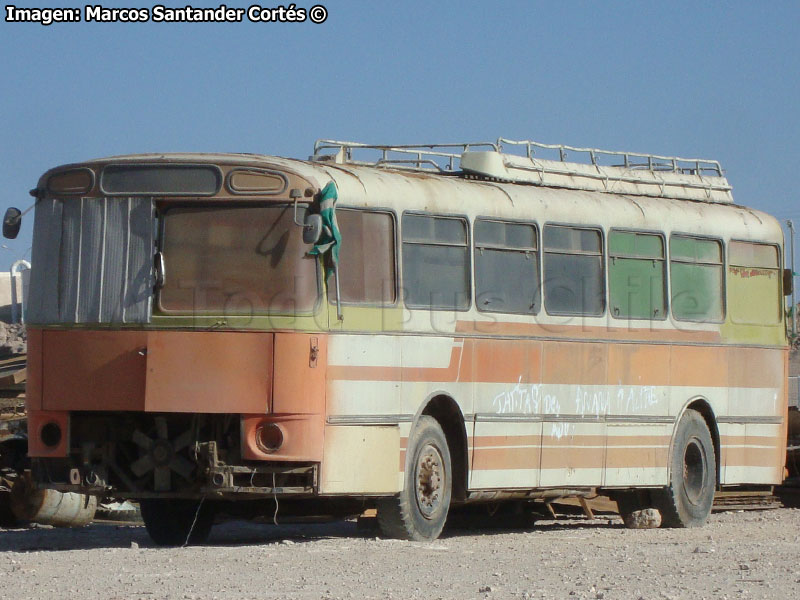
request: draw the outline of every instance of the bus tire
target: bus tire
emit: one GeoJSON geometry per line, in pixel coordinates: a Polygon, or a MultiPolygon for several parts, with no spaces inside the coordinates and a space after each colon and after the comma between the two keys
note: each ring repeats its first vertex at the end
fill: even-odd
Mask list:
{"type": "Polygon", "coordinates": [[[0,491],[0,527],[7,528],[16,527],[19,523],[19,521],[11,508],[10,497],[10,492],[4,491],[0,491]]]}
{"type": "Polygon", "coordinates": [[[716,484],[716,461],[713,440],[704,418],[695,410],[687,409],[679,421],[670,459],[670,481],[668,487],[656,494],[656,507],[661,511],[662,527],[682,528],[703,526],[711,512],[716,484]]]}
{"type": "Polygon", "coordinates": [[[198,507],[198,500],[171,499],[142,499],[140,503],[141,515],[148,533],[153,542],[159,546],[181,546],[185,544],[195,544],[202,543],[207,540],[214,522],[215,512],[212,503],[204,502],[198,507]]]}
{"type": "Polygon", "coordinates": [[[408,440],[408,456],[403,491],[395,497],[380,500],[377,507],[378,524],[383,535],[393,538],[421,541],[434,540],[439,536],[447,520],[452,490],[451,456],[442,428],[434,418],[426,415],[420,417],[408,440]]]}

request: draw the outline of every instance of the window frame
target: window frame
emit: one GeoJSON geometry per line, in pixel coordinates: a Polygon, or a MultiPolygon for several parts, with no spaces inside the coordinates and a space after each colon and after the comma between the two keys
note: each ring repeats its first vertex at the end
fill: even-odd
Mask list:
{"type": "Polygon", "coordinates": [[[464,308],[456,307],[408,306],[405,282],[405,263],[403,258],[399,259],[402,266],[402,271],[398,271],[398,277],[400,284],[398,292],[398,302],[402,294],[402,306],[408,310],[430,310],[440,312],[448,311],[459,312],[471,312],[474,302],[474,294],[473,265],[471,250],[472,244],[472,222],[466,213],[437,213],[415,210],[405,210],[400,214],[398,235],[400,253],[402,253],[404,244],[436,246],[465,248],[468,263],[466,272],[468,277],[466,289],[467,293],[467,304],[464,308]],[[402,219],[405,215],[458,220],[464,222],[466,238],[464,245],[447,242],[435,243],[413,241],[405,242],[402,219]]]}
{"type": "MultiPolygon", "coordinates": [[[[400,260],[398,252],[399,228],[399,223],[396,210],[387,207],[371,206],[367,207],[350,205],[339,205],[337,202],[336,211],[337,216],[340,211],[356,211],[387,214],[391,217],[393,228],[394,280],[393,284],[394,290],[394,301],[390,303],[354,302],[350,302],[340,299],[340,304],[345,307],[368,307],[373,308],[377,307],[394,308],[398,307],[400,300],[400,284],[401,279],[400,268],[400,260]]],[[[323,294],[326,303],[330,306],[335,306],[335,300],[332,304],[328,296],[329,292],[327,279],[326,278],[323,294]]]]}
{"type": "Polygon", "coordinates": [[[552,221],[547,221],[541,227],[542,275],[542,302],[545,314],[556,317],[573,317],[606,318],[608,311],[608,254],[606,246],[606,234],[603,226],[596,224],[580,224],[552,221]],[[596,231],[600,233],[600,252],[601,264],[603,271],[601,278],[603,289],[603,311],[597,314],[549,312],[545,296],[545,275],[546,261],[545,256],[548,252],[556,254],[564,254],[576,256],[599,256],[597,254],[584,251],[572,252],[560,250],[547,251],[544,240],[544,229],[550,226],[596,231]]]}
{"type": "Polygon", "coordinates": [[[704,235],[680,231],[671,231],[669,235],[668,259],[670,264],[669,266],[670,296],[670,315],[672,319],[684,322],[708,324],[722,324],[726,321],[728,312],[727,307],[727,247],[723,238],[718,236],[704,235]],[[720,243],[720,249],[722,276],[721,304],[722,314],[719,320],[703,319],[689,319],[677,317],[674,313],[674,305],[671,301],[672,297],[672,271],[671,266],[673,261],[683,264],[705,265],[707,266],[716,265],[719,263],[688,261],[684,259],[673,259],[671,248],[671,244],[674,237],[690,238],[705,241],[714,241],[720,243]]]}
{"type": "Polygon", "coordinates": [[[748,239],[732,238],[728,240],[727,248],[729,253],[730,243],[745,243],[755,245],[769,246],[775,249],[778,260],[778,264],[777,267],[754,267],[751,265],[742,265],[732,262],[728,256],[727,266],[737,266],[753,268],[774,268],[780,271],[783,267],[783,259],[780,245],[774,242],[770,242],[758,239],[748,239]]]}
{"type": "Polygon", "coordinates": [[[783,325],[786,320],[784,305],[784,294],[783,279],[782,275],[784,267],[785,261],[783,250],[780,244],[759,239],[751,239],[729,238],[724,257],[728,259],[724,271],[726,283],[726,307],[728,288],[727,283],[728,269],[732,266],[751,268],[767,268],[765,267],[755,267],[744,265],[739,265],[732,262],[729,256],[730,248],[730,244],[734,242],[768,246],[773,247],[776,251],[778,262],[777,270],[779,295],[778,298],[778,312],[779,318],[777,322],[773,323],[742,323],[731,320],[734,324],[742,326],[773,327],[777,327],[783,325]]]}
{"type": "MultiPolygon", "coordinates": [[[[607,236],[606,261],[607,294],[608,310],[611,317],[617,320],[654,321],[666,321],[671,314],[671,291],[669,267],[670,260],[668,246],[668,239],[666,234],[662,231],[631,228],[613,227],[608,230],[607,236]],[[660,318],[635,318],[619,316],[614,315],[613,311],[610,306],[611,295],[610,272],[610,266],[612,257],[610,249],[610,238],[613,232],[653,235],[660,237],[662,241],[664,252],[664,256],[661,260],[664,264],[663,280],[664,290],[664,315],[660,318]]],[[[621,258],[645,260],[660,260],[657,259],[623,255],[613,257],[616,258],[621,258]]]]}
{"type": "MultiPolygon", "coordinates": [[[[543,251],[542,234],[538,222],[529,220],[489,216],[476,216],[472,222],[472,254],[471,258],[472,264],[472,292],[476,309],[479,313],[516,315],[527,317],[535,317],[541,314],[544,302],[542,255],[543,251]],[[478,244],[474,229],[478,221],[486,221],[507,224],[527,225],[532,227],[536,236],[537,248],[533,252],[535,256],[537,271],[540,300],[540,305],[535,313],[524,313],[512,311],[483,310],[477,301],[477,285],[476,254],[478,250],[478,244]]],[[[511,252],[526,252],[522,249],[497,246],[486,246],[487,249],[511,252]]]]}
{"type": "MultiPolygon", "coordinates": [[[[155,247],[155,252],[163,252],[165,237],[165,216],[168,211],[177,208],[266,208],[280,206],[284,206],[292,209],[293,203],[273,200],[255,201],[237,201],[210,199],[201,202],[169,199],[165,202],[155,199],[154,218],[156,228],[155,247]]],[[[285,312],[254,312],[249,316],[253,319],[279,317],[307,318],[318,313],[324,300],[321,262],[318,257],[314,262],[316,283],[316,299],[311,309],[305,311],[285,312]]],[[[234,314],[226,316],[223,310],[184,311],[163,308],[161,297],[161,288],[157,288],[154,294],[153,307],[158,309],[159,314],[169,316],[224,317],[234,319],[241,318],[245,315],[234,314]]],[[[303,207],[310,211],[310,203],[303,207]]]]}
{"type": "Polygon", "coordinates": [[[225,176],[219,165],[212,163],[189,163],[173,162],[157,163],[150,162],[140,163],[113,162],[103,165],[99,172],[98,187],[101,195],[108,197],[124,197],[131,196],[159,198],[197,198],[210,199],[219,194],[225,184],[225,176]],[[104,175],[108,169],[112,171],[116,168],[123,169],[123,168],[145,170],[150,168],[171,169],[177,170],[181,168],[196,169],[207,169],[215,172],[217,177],[217,184],[214,192],[206,191],[202,192],[192,191],[176,191],[168,192],[162,191],[150,192],[137,190],[121,192],[108,191],[104,185],[104,175]]]}
{"type": "Polygon", "coordinates": [[[258,167],[234,167],[229,170],[225,176],[224,181],[224,188],[233,195],[250,197],[255,196],[277,196],[285,193],[288,187],[289,181],[286,173],[284,172],[258,167]],[[241,172],[262,175],[276,176],[283,181],[283,186],[280,190],[272,191],[261,190],[249,191],[236,188],[233,180],[236,174],[241,172]]]}

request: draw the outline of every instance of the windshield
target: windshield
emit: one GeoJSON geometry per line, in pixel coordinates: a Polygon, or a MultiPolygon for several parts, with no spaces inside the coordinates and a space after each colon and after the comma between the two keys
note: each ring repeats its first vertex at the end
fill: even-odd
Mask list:
{"type": "MultiPolygon", "coordinates": [[[[159,299],[160,308],[165,312],[206,313],[229,315],[252,315],[270,313],[292,314],[312,311],[318,296],[316,260],[307,255],[308,247],[302,242],[302,228],[293,223],[294,209],[290,205],[269,206],[209,207],[174,207],[164,211],[161,248],[164,256],[165,276],[159,299]]],[[[301,220],[305,213],[298,210],[298,216],[301,220]]]]}

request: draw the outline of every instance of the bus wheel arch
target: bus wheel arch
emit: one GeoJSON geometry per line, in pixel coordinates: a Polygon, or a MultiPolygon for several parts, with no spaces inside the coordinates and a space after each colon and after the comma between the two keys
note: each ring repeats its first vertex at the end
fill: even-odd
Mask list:
{"type": "Polygon", "coordinates": [[[465,501],[467,497],[468,468],[469,464],[468,456],[468,441],[464,418],[460,408],[453,398],[446,394],[439,393],[430,398],[424,405],[414,420],[415,425],[421,415],[433,417],[440,425],[444,433],[449,448],[452,466],[452,499],[459,502],[465,501]]]}
{"type": "Polygon", "coordinates": [[[421,415],[414,424],[409,435],[403,487],[397,495],[377,501],[377,519],[380,530],[386,537],[418,541],[430,541],[437,538],[445,525],[450,506],[452,487],[452,467],[448,443],[439,422],[430,415],[421,415]]]}
{"type": "Polygon", "coordinates": [[[669,456],[668,485],[660,490],[654,490],[652,496],[656,507],[661,512],[661,527],[698,527],[704,525],[711,512],[718,479],[718,460],[711,428],[708,418],[710,408],[703,402],[691,402],[679,415],[670,446],[669,456]]]}
{"type": "Polygon", "coordinates": [[[679,423],[681,418],[687,410],[693,410],[699,413],[703,417],[711,435],[714,447],[715,460],[716,482],[717,488],[721,482],[721,444],[719,430],[717,420],[714,411],[707,399],[702,396],[695,396],[688,401],[682,409],[676,418],[670,443],[670,453],[672,451],[676,436],[679,423]]]}

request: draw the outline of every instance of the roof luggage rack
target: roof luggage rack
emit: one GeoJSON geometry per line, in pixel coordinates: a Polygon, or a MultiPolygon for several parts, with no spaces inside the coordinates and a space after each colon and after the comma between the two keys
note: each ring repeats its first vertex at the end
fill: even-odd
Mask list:
{"type": "Polygon", "coordinates": [[[475,148],[489,148],[495,151],[499,150],[496,144],[491,142],[390,145],[376,145],[354,142],[327,140],[315,141],[313,156],[309,157],[311,161],[332,162],[365,166],[386,167],[446,173],[457,171],[456,162],[460,160],[463,153],[475,148]]]}
{"type": "Polygon", "coordinates": [[[718,161],[712,160],[546,144],[530,140],[499,139],[495,142],[396,145],[377,145],[329,140],[317,140],[311,160],[336,163],[463,175],[469,178],[589,191],[724,203],[732,202],[731,188],[718,161]]]}
{"type": "MultiPolygon", "coordinates": [[[[567,162],[567,156],[571,153],[586,155],[589,164],[600,166],[603,159],[611,159],[616,162],[605,166],[610,166],[623,168],[687,174],[725,176],[720,163],[715,160],[666,156],[633,152],[613,151],[591,148],[576,147],[565,145],[546,144],[530,140],[513,140],[499,137],[497,145],[501,153],[505,146],[522,147],[527,158],[532,159],[538,150],[551,151],[557,151],[559,162],[567,162]]],[[[574,160],[569,162],[581,163],[586,161],[574,160]]]]}

